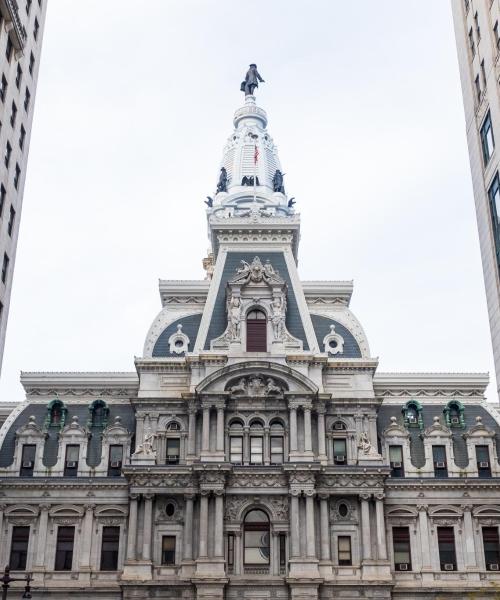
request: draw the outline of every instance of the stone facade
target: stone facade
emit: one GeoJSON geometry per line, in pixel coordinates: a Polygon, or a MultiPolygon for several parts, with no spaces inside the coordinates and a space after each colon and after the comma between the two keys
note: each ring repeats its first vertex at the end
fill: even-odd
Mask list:
{"type": "Polygon", "coordinates": [[[379,374],[362,326],[350,310],[351,282],[299,280],[297,266],[300,221],[283,189],[275,191],[273,171],[280,167],[275,148],[267,131],[267,116],[249,95],[244,106],[235,113],[234,129],[223,155],[226,174],[207,213],[212,252],[204,261],[206,281],[160,281],[161,308],[146,337],[143,356],[135,359],[136,373],[22,373],[27,400],[15,408],[0,430],[0,564],[34,572],[34,592],[47,598],[150,599],[304,599],[419,598],[493,598],[500,583],[499,414],[483,399],[488,377],[483,374],[379,374]],[[253,171],[259,175],[259,185],[247,185],[253,171]]]}

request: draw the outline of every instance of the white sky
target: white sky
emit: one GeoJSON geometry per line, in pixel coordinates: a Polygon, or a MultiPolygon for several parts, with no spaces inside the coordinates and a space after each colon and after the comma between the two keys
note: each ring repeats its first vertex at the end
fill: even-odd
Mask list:
{"type": "MultiPolygon", "coordinates": [[[[299,268],[302,279],[355,279],[352,307],[367,332],[373,356],[380,356],[380,370],[489,371],[494,376],[449,0],[367,0],[352,2],[333,0],[211,0],[85,0],[85,11],[77,0],[49,0],[49,4],[0,393],[1,400],[22,401],[19,370],[133,370],[133,356],[141,356],[146,333],[160,306],[156,280],[204,278],[201,262],[208,248],[204,198],[214,190],[224,143],[232,128],[232,114],[244,101],[238,87],[249,62],[256,62],[266,82],[258,90],[258,103],[268,111],[270,131],[278,145],[289,194],[295,196],[303,219],[299,268]]],[[[494,399],[494,383],[489,386],[489,397],[494,399]]]]}

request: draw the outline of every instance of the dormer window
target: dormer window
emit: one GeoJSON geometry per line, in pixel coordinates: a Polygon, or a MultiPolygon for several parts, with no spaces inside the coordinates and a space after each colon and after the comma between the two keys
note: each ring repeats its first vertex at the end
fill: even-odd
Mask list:
{"type": "Polygon", "coordinates": [[[92,427],[96,427],[105,428],[107,425],[109,410],[106,404],[103,400],[95,400],[91,405],[89,409],[91,414],[89,426],[92,427]]]}
{"type": "Polygon", "coordinates": [[[265,313],[260,310],[251,310],[247,316],[246,342],[247,348],[247,352],[267,352],[267,321],[265,313]]]}
{"type": "Polygon", "coordinates": [[[63,403],[59,400],[54,400],[47,406],[48,413],[45,422],[45,427],[58,427],[62,429],[64,427],[66,418],[67,410],[63,403]]]}
{"type": "Polygon", "coordinates": [[[461,402],[454,400],[456,401],[450,401],[446,407],[443,411],[446,425],[450,428],[465,428],[464,406],[461,402]]]}
{"type": "Polygon", "coordinates": [[[413,428],[411,427],[423,429],[422,407],[420,403],[415,400],[410,400],[402,409],[404,419],[404,423],[406,427],[413,428]]]}

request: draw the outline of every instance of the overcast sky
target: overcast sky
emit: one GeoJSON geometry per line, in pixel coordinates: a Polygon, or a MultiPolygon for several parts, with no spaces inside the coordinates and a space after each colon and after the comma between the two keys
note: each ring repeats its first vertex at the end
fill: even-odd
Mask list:
{"type": "MultiPolygon", "coordinates": [[[[379,371],[490,371],[493,380],[493,365],[464,127],[463,111],[449,0],[319,1],[243,0],[85,0],[85,11],[77,0],[49,0],[7,339],[0,390],[1,400],[21,401],[20,370],[134,370],[133,356],[141,356],[146,332],[160,308],[158,278],[203,279],[202,261],[208,246],[204,197],[214,191],[224,142],[232,130],[232,115],[244,100],[238,88],[249,62],[256,62],[266,82],[258,89],[258,103],[265,108],[286,176],[287,192],[296,197],[303,224],[298,269],[302,279],[354,279],[355,287],[351,306],[366,330],[373,355],[381,357],[379,371]]],[[[489,397],[494,399],[494,381],[489,388],[489,397]]]]}

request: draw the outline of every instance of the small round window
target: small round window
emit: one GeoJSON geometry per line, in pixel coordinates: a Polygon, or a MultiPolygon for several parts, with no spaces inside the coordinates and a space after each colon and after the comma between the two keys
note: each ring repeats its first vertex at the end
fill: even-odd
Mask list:
{"type": "Polygon", "coordinates": [[[167,503],[165,508],[165,512],[168,517],[172,517],[174,515],[175,511],[175,507],[174,503],[170,502],[168,503],[167,503]]]}
{"type": "Polygon", "coordinates": [[[338,512],[340,516],[344,518],[348,516],[349,512],[349,509],[346,503],[340,503],[338,507],[338,512]]]}

